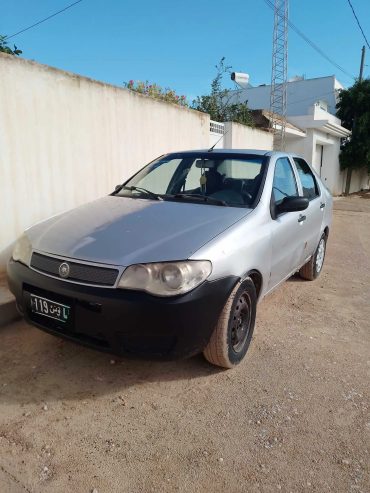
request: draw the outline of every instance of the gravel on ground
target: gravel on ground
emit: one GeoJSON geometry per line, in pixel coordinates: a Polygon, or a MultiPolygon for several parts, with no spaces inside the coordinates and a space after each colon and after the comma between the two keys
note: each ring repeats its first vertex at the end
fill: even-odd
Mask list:
{"type": "Polygon", "coordinates": [[[231,372],[213,368],[200,356],[188,360],[166,363],[119,359],[60,340],[19,321],[0,329],[0,491],[12,493],[27,492],[145,493],[152,492],[370,492],[370,420],[369,384],[370,378],[370,201],[356,196],[336,200],[333,226],[330,235],[326,262],[321,277],[314,282],[302,281],[296,275],[259,304],[255,334],[245,362],[231,372]]]}

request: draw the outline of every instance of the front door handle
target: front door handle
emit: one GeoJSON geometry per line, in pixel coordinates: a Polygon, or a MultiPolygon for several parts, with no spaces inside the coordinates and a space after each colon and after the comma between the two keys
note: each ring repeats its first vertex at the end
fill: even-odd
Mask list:
{"type": "Polygon", "coordinates": [[[325,203],[321,203],[320,206],[321,211],[323,209],[324,209],[326,204],[325,203]]]}
{"type": "Polygon", "coordinates": [[[300,215],[298,219],[299,224],[300,223],[306,220],[306,216],[304,215],[300,215]]]}

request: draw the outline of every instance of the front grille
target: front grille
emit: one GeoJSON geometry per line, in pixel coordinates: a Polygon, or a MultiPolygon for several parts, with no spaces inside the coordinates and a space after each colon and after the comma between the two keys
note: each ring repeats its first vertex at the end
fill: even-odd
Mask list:
{"type": "MultiPolygon", "coordinates": [[[[91,284],[110,286],[115,284],[119,271],[113,268],[99,267],[75,262],[67,261],[70,269],[69,274],[67,279],[71,281],[76,281],[91,284]]],[[[44,255],[34,252],[31,259],[31,267],[37,270],[59,278],[63,279],[59,274],[59,268],[62,263],[66,262],[64,259],[60,259],[44,255]]]]}

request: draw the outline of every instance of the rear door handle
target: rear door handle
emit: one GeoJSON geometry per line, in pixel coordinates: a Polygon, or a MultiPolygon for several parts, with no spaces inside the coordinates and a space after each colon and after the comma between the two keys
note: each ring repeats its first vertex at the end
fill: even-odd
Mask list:
{"type": "Polygon", "coordinates": [[[306,220],[306,216],[304,215],[300,215],[298,219],[299,224],[300,223],[306,220]]]}
{"type": "Polygon", "coordinates": [[[326,204],[325,203],[321,203],[320,206],[321,211],[323,209],[324,209],[326,204]]]}

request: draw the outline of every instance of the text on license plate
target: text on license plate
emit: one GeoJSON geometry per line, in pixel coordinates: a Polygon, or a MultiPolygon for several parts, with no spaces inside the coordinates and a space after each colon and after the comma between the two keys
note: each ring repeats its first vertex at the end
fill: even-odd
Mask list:
{"type": "Polygon", "coordinates": [[[68,321],[70,315],[71,307],[36,295],[30,294],[31,304],[31,308],[33,312],[54,319],[58,320],[64,323],[68,321]]]}

